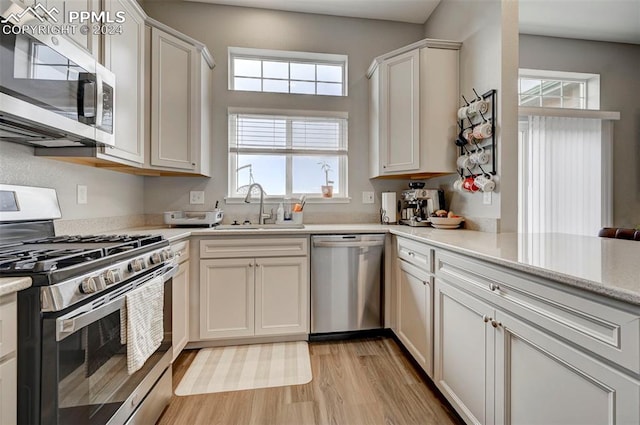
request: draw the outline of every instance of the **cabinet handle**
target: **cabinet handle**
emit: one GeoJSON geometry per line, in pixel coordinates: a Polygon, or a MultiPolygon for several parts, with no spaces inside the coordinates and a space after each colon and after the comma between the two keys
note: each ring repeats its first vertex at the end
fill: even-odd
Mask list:
{"type": "Polygon", "coordinates": [[[411,251],[409,251],[408,254],[409,256],[414,257],[415,255],[415,253],[411,251]]]}
{"type": "Polygon", "coordinates": [[[485,315],[484,314],[482,318],[485,323],[488,323],[491,318],[489,316],[485,315]]]}
{"type": "Polygon", "coordinates": [[[495,291],[500,289],[499,285],[495,284],[496,283],[491,283],[489,286],[489,287],[491,291],[495,291]]]}
{"type": "Polygon", "coordinates": [[[388,166],[384,165],[383,164],[383,168],[386,168],[388,166]]]}
{"type": "Polygon", "coordinates": [[[501,323],[496,321],[497,320],[491,320],[491,325],[495,328],[499,327],[500,325],[501,327],[501,323]]]}
{"type": "Polygon", "coordinates": [[[249,263],[248,267],[249,265],[249,267],[253,267],[253,263],[249,263]]]}

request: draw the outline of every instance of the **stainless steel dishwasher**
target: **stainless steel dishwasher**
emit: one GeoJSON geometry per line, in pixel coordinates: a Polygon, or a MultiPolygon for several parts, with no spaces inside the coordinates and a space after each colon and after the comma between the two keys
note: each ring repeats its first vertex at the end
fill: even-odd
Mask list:
{"type": "Polygon", "coordinates": [[[378,329],[382,327],[382,297],[381,279],[385,235],[346,235],[312,236],[311,267],[311,334],[378,329]]]}

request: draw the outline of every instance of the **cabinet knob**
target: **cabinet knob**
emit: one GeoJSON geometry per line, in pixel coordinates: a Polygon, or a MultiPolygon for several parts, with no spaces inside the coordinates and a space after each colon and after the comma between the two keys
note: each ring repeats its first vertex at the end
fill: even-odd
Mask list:
{"type": "Polygon", "coordinates": [[[485,315],[484,314],[482,318],[485,323],[490,322],[488,321],[492,319],[489,316],[485,315]]]}
{"type": "Polygon", "coordinates": [[[386,168],[388,166],[384,165],[383,164],[383,168],[386,168]]]}
{"type": "Polygon", "coordinates": [[[501,323],[496,321],[497,320],[491,320],[491,325],[495,328],[499,327],[500,325],[501,327],[501,323]]]}
{"type": "Polygon", "coordinates": [[[248,265],[249,267],[253,267],[253,263],[249,263],[248,265]]]}
{"type": "Polygon", "coordinates": [[[489,286],[489,287],[491,291],[495,291],[500,289],[499,285],[495,284],[496,283],[491,283],[489,286]]]}

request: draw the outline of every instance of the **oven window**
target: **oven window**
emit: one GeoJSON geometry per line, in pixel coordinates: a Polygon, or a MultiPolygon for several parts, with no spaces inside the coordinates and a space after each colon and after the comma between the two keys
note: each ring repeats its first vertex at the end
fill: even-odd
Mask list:
{"type": "Polygon", "coordinates": [[[144,367],[132,375],[128,375],[126,344],[121,339],[121,326],[120,309],[105,316],[58,342],[58,396],[59,400],[58,411],[58,424],[105,424],[128,398],[170,346],[170,340],[163,344],[145,363],[144,367]]]}

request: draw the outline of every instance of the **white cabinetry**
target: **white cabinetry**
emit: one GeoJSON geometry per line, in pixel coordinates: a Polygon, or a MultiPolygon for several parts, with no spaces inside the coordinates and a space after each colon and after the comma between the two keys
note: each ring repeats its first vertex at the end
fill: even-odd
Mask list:
{"type": "MultiPolygon", "coordinates": [[[[64,35],[69,39],[92,55],[95,59],[100,60],[100,41],[101,35],[92,24],[99,24],[90,21],[82,22],[75,20],[72,23],[69,19],[69,12],[74,11],[78,11],[101,12],[101,0],[47,0],[38,2],[44,5],[49,9],[55,7],[58,11],[56,16],[58,25],[73,25],[74,31],[64,35]],[[80,25],[85,24],[89,26],[89,31],[80,31],[80,25]]],[[[19,1],[24,4],[28,3],[33,4],[37,2],[31,1],[29,2],[19,1]]],[[[107,1],[106,10],[110,9],[107,1]]],[[[109,0],[115,2],[118,0],[109,0]]]]}
{"type": "Polygon", "coordinates": [[[16,408],[17,404],[16,394],[17,388],[17,365],[16,360],[17,338],[17,293],[0,297],[0,416],[2,424],[11,425],[16,424],[17,420],[17,412],[16,408]]]}
{"type": "Polygon", "coordinates": [[[640,362],[637,355],[640,344],[640,312],[630,306],[610,304],[606,299],[595,300],[583,294],[563,291],[550,283],[451,253],[437,250],[436,261],[434,336],[435,358],[434,381],[467,423],[490,424],[562,424],[640,423],[640,386],[637,369],[640,362]]]}
{"type": "Polygon", "coordinates": [[[178,260],[179,268],[173,278],[172,295],[172,340],[173,360],[175,360],[187,343],[189,338],[189,285],[190,279],[189,244],[189,240],[172,243],[171,248],[178,260]]]}
{"type": "Polygon", "coordinates": [[[126,21],[117,25],[122,25],[122,33],[104,37],[104,65],[116,75],[115,118],[115,148],[104,149],[103,153],[98,153],[98,158],[107,159],[120,159],[131,162],[135,165],[141,166],[144,162],[144,129],[145,100],[144,95],[145,15],[135,1],[127,0],[111,0],[105,3],[105,11],[114,16],[116,12],[121,11],[125,13],[126,21]]]}
{"type": "Polygon", "coordinates": [[[200,241],[200,338],[204,340],[273,335],[277,336],[307,334],[309,313],[308,242],[306,238],[234,239],[200,241]]]}
{"type": "Polygon", "coordinates": [[[456,148],[453,142],[457,133],[456,114],[458,102],[458,51],[461,43],[426,39],[376,58],[369,69],[370,87],[370,177],[391,176],[432,176],[455,172],[456,148]]]}
{"type": "Polygon", "coordinates": [[[397,316],[395,333],[403,344],[429,376],[433,376],[433,327],[432,323],[433,287],[433,278],[430,268],[430,249],[423,245],[409,240],[398,238],[397,243],[398,260],[396,264],[397,316]]]}
{"type": "Polygon", "coordinates": [[[157,26],[151,26],[151,128],[150,168],[209,176],[210,127],[211,115],[211,69],[201,50],[195,45],[157,26]]]}

